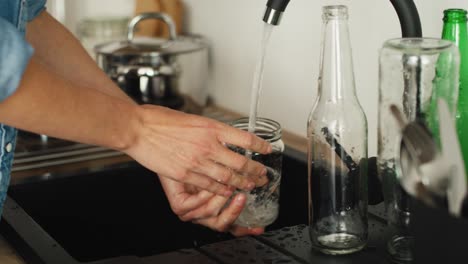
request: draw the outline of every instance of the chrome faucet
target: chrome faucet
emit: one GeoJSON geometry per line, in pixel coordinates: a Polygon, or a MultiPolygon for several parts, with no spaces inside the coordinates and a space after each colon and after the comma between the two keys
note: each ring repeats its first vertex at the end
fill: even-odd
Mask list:
{"type": "MultiPolygon", "coordinates": [[[[396,11],[398,15],[400,22],[402,33],[402,37],[422,37],[422,31],[420,19],[418,11],[415,4],[414,4],[413,0],[390,0],[396,11]]],[[[280,24],[282,16],[284,12],[290,1],[291,0],[268,0],[266,10],[263,19],[264,22],[275,26],[280,24]]]]}
{"type": "Polygon", "coordinates": [[[276,26],[280,24],[282,16],[290,0],[270,0],[267,2],[267,6],[263,19],[264,22],[276,26]]]}

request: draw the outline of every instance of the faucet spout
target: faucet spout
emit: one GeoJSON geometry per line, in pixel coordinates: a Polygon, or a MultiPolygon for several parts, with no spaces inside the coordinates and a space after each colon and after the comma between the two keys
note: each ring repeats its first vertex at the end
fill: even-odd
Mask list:
{"type": "Polygon", "coordinates": [[[267,6],[263,19],[264,22],[275,26],[280,24],[282,16],[290,0],[270,0],[267,2],[267,6]]]}

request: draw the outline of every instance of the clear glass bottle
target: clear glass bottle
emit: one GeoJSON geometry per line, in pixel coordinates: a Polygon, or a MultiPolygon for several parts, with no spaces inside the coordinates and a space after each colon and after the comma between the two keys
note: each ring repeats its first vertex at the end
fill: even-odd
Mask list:
{"type": "MultiPolygon", "coordinates": [[[[259,137],[269,142],[272,146],[273,151],[269,155],[264,155],[257,153],[252,153],[252,159],[266,166],[267,170],[268,183],[264,186],[258,187],[247,193],[247,202],[242,212],[234,224],[246,227],[265,227],[271,224],[277,219],[279,212],[279,205],[280,187],[282,167],[282,157],[285,146],[282,140],[282,130],[280,124],[273,120],[265,118],[257,118],[255,125],[255,134],[259,137]]],[[[249,118],[243,118],[235,120],[230,124],[234,127],[247,131],[249,126],[249,118]]],[[[245,150],[237,147],[230,147],[235,151],[245,156],[245,150]]]]}
{"type": "Polygon", "coordinates": [[[403,178],[400,160],[402,141],[400,128],[390,109],[392,105],[396,106],[405,116],[408,121],[416,121],[428,128],[435,140],[439,140],[439,129],[437,100],[441,98],[446,100],[455,122],[455,116],[458,98],[459,53],[456,47],[448,41],[434,38],[404,38],[386,40],[379,54],[379,104],[378,127],[378,176],[382,180],[388,226],[387,233],[390,237],[386,247],[393,261],[401,263],[410,263],[413,259],[415,240],[410,228],[412,211],[411,198],[401,186],[398,180],[403,178]]]}
{"type": "Polygon", "coordinates": [[[313,247],[324,253],[333,255],[346,254],[358,251],[366,246],[368,235],[367,206],[368,201],[367,194],[367,122],[366,117],[356,95],[351,46],[348,27],[348,12],[346,6],[324,6],[323,11],[323,29],[320,77],[318,83],[318,97],[309,117],[308,126],[308,158],[310,235],[313,247]]]}

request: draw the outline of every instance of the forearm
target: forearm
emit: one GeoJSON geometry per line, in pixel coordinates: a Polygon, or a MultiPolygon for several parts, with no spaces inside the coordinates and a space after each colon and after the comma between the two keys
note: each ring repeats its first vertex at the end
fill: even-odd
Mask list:
{"type": "Polygon", "coordinates": [[[138,106],[115,97],[93,89],[84,89],[52,72],[37,62],[37,58],[33,57],[28,66],[18,89],[8,98],[0,104],[0,122],[25,130],[70,140],[122,150],[128,147],[134,141],[135,133],[134,129],[139,121],[137,115],[138,106]]]}
{"type": "Polygon", "coordinates": [[[107,94],[130,101],[131,100],[98,66],[82,46],[81,44],[65,27],[44,11],[41,14],[28,24],[26,37],[28,41],[35,49],[35,53],[39,61],[47,67],[69,81],[88,88],[97,89],[107,94]]]}

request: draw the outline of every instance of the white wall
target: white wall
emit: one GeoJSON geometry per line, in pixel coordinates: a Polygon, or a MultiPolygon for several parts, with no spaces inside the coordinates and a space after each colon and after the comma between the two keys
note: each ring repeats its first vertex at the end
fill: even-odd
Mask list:
{"type": "MultiPolygon", "coordinates": [[[[397,17],[389,1],[381,0],[291,0],[281,25],[274,30],[269,47],[265,69],[264,85],[260,108],[260,115],[269,117],[279,121],[286,130],[305,136],[306,121],[316,96],[316,92],[319,62],[321,27],[321,6],[329,4],[347,4],[350,10],[350,28],[358,96],[365,110],[369,123],[369,139],[370,155],[376,154],[378,74],[378,52],[384,40],[401,36],[397,17]]],[[[261,20],[267,0],[184,0],[187,8],[187,31],[204,35],[212,42],[212,69],[209,88],[216,102],[220,105],[242,113],[247,114],[249,109],[251,84],[263,27],[261,20]]],[[[83,1],[69,0],[67,8],[67,23],[73,28],[79,18],[89,15],[131,14],[133,1],[129,0],[83,1]]],[[[450,7],[455,7],[468,9],[468,0],[415,0],[419,9],[425,36],[439,37],[441,32],[443,10],[450,7]]]]}
{"type": "MultiPolygon", "coordinates": [[[[379,0],[354,1],[346,0],[291,0],[282,22],[273,34],[265,68],[264,85],[260,108],[260,115],[268,116],[280,122],[284,128],[300,135],[305,135],[307,118],[316,97],[316,92],[320,52],[321,20],[321,6],[329,4],[347,4],[350,12],[350,28],[358,96],[365,110],[369,123],[369,155],[375,155],[377,139],[378,52],[384,40],[401,36],[398,19],[389,1],[379,0]]],[[[248,114],[250,91],[262,29],[261,17],[263,13],[266,0],[237,0],[235,4],[228,0],[184,0],[190,10],[189,21],[190,31],[205,34],[213,43],[213,70],[210,88],[218,104],[248,114]]],[[[417,0],[425,36],[439,37],[441,33],[443,9],[451,7],[468,8],[468,0],[447,0],[443,1],[417,0]]]]}

